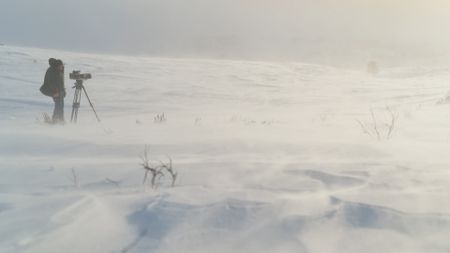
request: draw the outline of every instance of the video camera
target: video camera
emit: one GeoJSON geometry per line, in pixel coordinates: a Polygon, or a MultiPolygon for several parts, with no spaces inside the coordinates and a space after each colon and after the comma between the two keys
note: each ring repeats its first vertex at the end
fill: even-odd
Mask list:
{"type": "Polygon", "coordinates": [[[73,70],[75,71],[71,71],[73,72],[69,74],[69,78],[75,80],[87,80],[92,78],[92,75],[89,73],[85,73],[81,74],[79,70],[77,71],[73,70]]]}

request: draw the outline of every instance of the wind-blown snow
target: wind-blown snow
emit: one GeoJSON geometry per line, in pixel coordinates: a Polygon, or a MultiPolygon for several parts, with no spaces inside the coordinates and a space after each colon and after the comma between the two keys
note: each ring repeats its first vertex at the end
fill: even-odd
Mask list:
{"type": "MultiPolygon", "coordinates": [[[[80,54],[0,45],[0,252],[100,252],[140,253],[147,252],[397,252],[450,252],[450,159],[448,90],[449,68],[436,67],[383,69],[377,77],[364,72],[291,62],[286,63],[150,58],[80,54]],[[67,72],[76,69],[93,73],[93,79],[84,83],[102,121],[99,125],[83,96],[78,125],[52,126],[42,123],[41,112],[51,112],[52,102],[38,92],[50,56],[65,60],[67,72]],[[171,157],[180,179],[173,189],[165,179],[157,191],[141,185],[144,173],[139,157],[147,143],[150,148],[150,157],[157,163],[171,157]],[[371,131],[373,127],[372,110],[374,114],[381,140],[364,133],[358,121],[371,131]],[[390,111],[398,115],[392,135],[387,139],[390,111]],[[153,118],[163,112],[168,121],[156,124],[153,118]],[[73,186],[72,169],[77,175],[79,187],[73,186]]],[[[66,118],[70,116],[72,95],[71,80],[67,79],[66,118]]]]}

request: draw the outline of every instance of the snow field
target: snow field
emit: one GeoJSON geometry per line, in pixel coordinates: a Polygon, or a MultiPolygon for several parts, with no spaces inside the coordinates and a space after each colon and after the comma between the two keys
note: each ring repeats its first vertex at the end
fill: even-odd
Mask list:
{"type": "MultiPolygon", "coordinates": [[[[450,219],[449,116],[447,97],[450,69],[438,67],[384,69],[379,76],[369,76],[362,71],[299,63],[251,62],[203,59],[172,59],[95,55],[27,48],[0,46],[0,252],[111,252],[130,253],[153,252],[406,252],[449,252],[450,219]],[[51,110],[52,102],[38,92],[49,57],[63,58],[67,72],[76,69],[93,73],[93,79],[86,82],[86,87],[102,121],[99,125],[83,97],[78,125],[51,126],[41,123],[40,114],[51,110]],[[148,143],[151,157],[154,163],[172,158],[180,177],[175,188],[170,188],[166,177],[157,191],[142,185],[143,173],[139,157],[148,143]],[[373,131],[372,110],[382,141],[364,133],[358,121],[373,131]],[[391,138],[386,137],[391,118],[388,108],[398,116],[391,138]],[[167,122],[155,124],[154,117],[162,113],[166,114],[167,122]],[[76,172],[79,188],[73,184],[72,168],[76,172]],[[120,182],[115,185],[106,179],[120,182]]],[[[67,80],[66,119],[71,111],[71,80],[67,80]]]]}

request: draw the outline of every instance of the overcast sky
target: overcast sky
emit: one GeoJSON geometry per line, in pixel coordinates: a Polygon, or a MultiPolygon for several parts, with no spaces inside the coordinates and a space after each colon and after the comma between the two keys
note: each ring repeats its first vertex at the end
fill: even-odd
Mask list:
{"type": "Polygon", "coordinates": [[[447,32],[450,24],[450,2],[442,0],[268,0],[73,0],[0,0],[0,42],[30,46],[76,50],[158,55],[195,55],[210,54],[218,56],[240,56],[244,57],[261,56],[306,56],[332,51],[341,53],[354,50],[377,52],[389,48],[396,48],[438,51],[450,49],[450,37],[447,32]]]}

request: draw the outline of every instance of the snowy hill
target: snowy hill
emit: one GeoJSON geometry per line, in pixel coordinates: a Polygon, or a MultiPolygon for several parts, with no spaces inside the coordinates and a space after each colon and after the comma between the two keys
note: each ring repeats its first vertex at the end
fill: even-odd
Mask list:
{"type": "MultiPolygon", "coordinates": [[[[450,252],[450,246],[450,142],[450,110],[446,96],[449,89],[450,69],[436,67],[383,69],[377,77],[364,72],[300,63],[251,62],[199,59],[174,59],[97,55],[4,46],[0,51],[0,252],[67,252],[111,252],[132,253],[155,252],[356,252],[450,252]],[[86,100],[82,98],[78,125],[53,126],[42,123],[41,113],[52,111],[52,102],[38,92],[50,57],[60,58],[66,63],[66,73],[77,68],[94,76],[84,84],[102,121],[98,124],[86,100]],[[151,164],[158,165],[170,157],[179,176],[174,188],[170,187],[170,177],[163,177],[157,190],[142,184],[145,172],[140,164],[145,145],[149,145],[151,164]],[[154,118],[163,113],[166,119],[162,123],[154,118]]],[[[73,94],[72,81],[66,78],[66,119],[69,119],[73,94]]]]}

